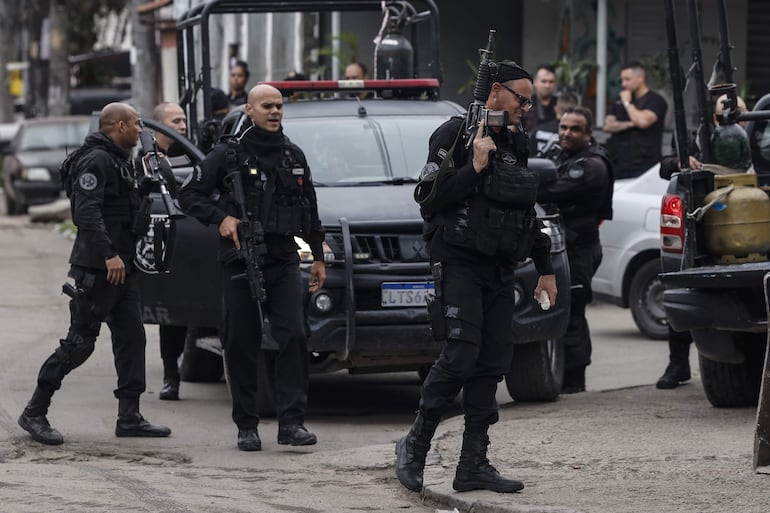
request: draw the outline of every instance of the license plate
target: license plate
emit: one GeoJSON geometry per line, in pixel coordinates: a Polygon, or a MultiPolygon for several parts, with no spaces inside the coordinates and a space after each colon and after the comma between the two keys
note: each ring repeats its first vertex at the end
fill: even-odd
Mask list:
{"type": "Polygon", "coordinates": [[[382,307],[409,307],[422,306],[426,305],[426,296],[434,293],[434,286],[433,282],[387,282],[382,284],[381,293],[381,303],[382,307]]]}

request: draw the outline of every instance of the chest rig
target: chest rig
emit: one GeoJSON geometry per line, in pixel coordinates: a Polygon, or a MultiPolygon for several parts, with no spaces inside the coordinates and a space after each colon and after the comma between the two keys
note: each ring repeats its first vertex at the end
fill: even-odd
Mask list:
{"type": "MultiPolygon", "coordinates": [[[[497,255],[518,260],[526,258],[529,254],[534,239],[531,234],[533,225],[536,220],[532,208],[536,200],[538,180],[535,172],[527,168],[514,154],[512,141],[510,137],[505,145],[498,145],[498,150],[490,158],[489,165],[483,173],[482,182],[458,205],[442,214],[444,228],[443,238],[448,243],[474,250],[488,256],[497,255]]],[[[454,154],[454,145],[449,151],[447,157],[454,154]]],[[[442,167],[446,166],[447,158],[442,161],[442,167]]],[[[468,154],[465,159],[457,160],[463,162],[472,155],[468,154]]]]}
{"type": "Polygon", "coordinates": [[[280,153],[273,163],[267,159],[260,159],[258,155],[246,153],[236,138],[228,140],[226,154],[226,165],[229,170],[238,169],[241,176],[245,195],[247,214],[251,221],[260,221],[266,234],[305,236],[310,233],[311,215],[311,207],[310,200],[305,194],[304,184],[308,177],[305,166],[291,145],[284,144],[278,149],[280,153]]]}

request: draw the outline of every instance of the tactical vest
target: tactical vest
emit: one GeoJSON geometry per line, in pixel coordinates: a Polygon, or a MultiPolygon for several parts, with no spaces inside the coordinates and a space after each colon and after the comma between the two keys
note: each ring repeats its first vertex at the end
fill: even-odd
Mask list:
{"type": "MultiPolygon", "coordinates": [[[[260,221],[266,234],[301,236],[309,235],[311,227],[311,203],[309,198],[304,195],[304,181],[306,177],[306,165],[291,145],[285,144],[280,149],[282,156],[272,170],[261,169],[258,155],[247,156],[239,149],[235,164],[239,167],[246,197],[247,211],[251,219],[260,221]]],[[[228,169],[233,167],[232,157],[228,157],[228,169]]]]}
{"type": "Polygon", "coordinates": [[[529,254],[534,240],[532,229],[536,220],[533,209],[537,194],[538,179],[535,173],[527,168],[518,164],[510,153],[496,154],[484,174],[482,182],[458,207],[442,213],[443,238],[448,243],[477,251],[485,255],[492,256],[498,255],[519,260],[526,258],[529,254]]]}
{"type": "MultiPolygon", "coordinates": [[[[605,148],[594,142],[591,143],[586,149],[564,161],[558,164],[557,170],[560,176],[566,173],[570,173],[573,168],[580,168],[582,163],[591,157],[597,157],[602,160],[607,170],[609,182],[605,197],[600,200],[598,205],[595,205],[598,218],[596,221],[605,220],[611,220],[613,216],[612,203],[614,184],[614,176],[613,169],[609,155],[605,148]]],[[[569,222],[569,216],[564,220],[569,222]]]]}

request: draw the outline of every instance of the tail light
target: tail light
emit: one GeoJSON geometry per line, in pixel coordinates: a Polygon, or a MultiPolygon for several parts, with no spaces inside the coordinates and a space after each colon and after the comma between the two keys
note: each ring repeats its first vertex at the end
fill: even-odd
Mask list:
{"type": "Polygon", "coordinates": [[[682,253],[683,249],[684,231],[684,215],[682,198],[675,194],[668,193],[663,196],[661,206],[660,235],[661,233],[661,250],[672,253],[682,253]]]}

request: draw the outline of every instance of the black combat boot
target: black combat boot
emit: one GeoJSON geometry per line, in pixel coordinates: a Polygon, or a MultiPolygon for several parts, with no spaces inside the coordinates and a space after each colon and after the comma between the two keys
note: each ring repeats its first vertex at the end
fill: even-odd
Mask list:
{"type": "Polygon", "coordinates": [[[410,490],[418,492],[422,490],[423,482],[423,473],[427,454],[430,448],[430,443],[440,419],[434,419],[426,418],[423,413],[419,412],[413,425],[408,434],[398,441],[395,448],[396,458],[396,475],[403,486],[410,490]]]}
{"type": "Polygon", "coordinates": [[[681,383],[691,379],[691,371],[688,361],[676,361],[672,360],[668,365],[663,375],[658,380],[656,384],[656,388],[661,389],[672,389],[678,387],[681,383]]]}
{"type": "Polygon", "coordinates": [[[163,386],[159,393],[159,399],[164,400],[179,400],[179,393],[180,377],[178,365],[176,358],[163,358],[163,386]]]}
{"type": "Polygon", "coordinates": [[[168,437],[171,433],[170,427],[162,426],[157,426],[150,423],[142,417],[139,411],[139,397],[135,398],[119,398],[119,406],[118,419],[116,424],[115,435],[118,437],[168,437]]]}
{"type": "Polygon", "coordinates": [[[489,438],[485,430],[475,431],[469,431],[467,429],[463,434],[463,443],[455,478],[453,482],[453,489],[460,492],[480,489],[484,489],[502,493],[508,493],[520,491],[525,487],[521,481],[504,478],[499,473],[489,462],[487,458],[487,447],[489,443],[489,438]]]}
{"type": "Polygon", "coordinates": [[[46,416],[53,392],[48,392],[36,387],[32,397],[20,416],[18,420],[18,424],[31,435],[33,439],[41,443],[49,445],[59,445],[63,443],[63,437],[59,431],[50,426],[46,416]]]}
{"type": "Polygon", "coordinates": [[[244,451],[261,451],[261,441],[256,428],[238,429],[237,445],[238,449],[244,451]]]}

